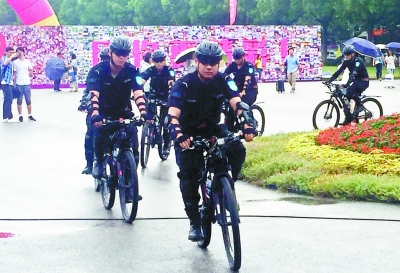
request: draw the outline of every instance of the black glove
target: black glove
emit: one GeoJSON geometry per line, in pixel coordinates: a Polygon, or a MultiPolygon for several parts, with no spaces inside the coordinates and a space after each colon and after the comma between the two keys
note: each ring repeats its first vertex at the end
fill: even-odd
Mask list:
{"type": "Polygon", "coordinates": [[[102,120],[100,116],[98,115],[94,115],[92,116],[91,117],[91,124],[93,124],[97,122],[101,122],[102,120]]]}
{"type": "Polygon", "coordinates": [[[131,119],[134,117],[134,113],[129,110],[125,110],[124,117],[124,118],[131,119]]]}
{"type": "Polygon", "coordinates": [[[189,139],[191,138],[186,134],[184,134],[174,140],[175,144],[179,145],[180,144],[184,142],[189,139]]]}
{"type": "Polygon", "coordinates": [[[251,134],[255,135],[256,133],[255,128],[251,127],[250,128],[242,129],[243,134],[251,134]]]}

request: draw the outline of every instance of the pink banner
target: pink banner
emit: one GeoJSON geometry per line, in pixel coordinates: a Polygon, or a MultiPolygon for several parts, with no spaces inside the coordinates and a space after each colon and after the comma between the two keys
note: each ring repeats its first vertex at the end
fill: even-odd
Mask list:
{"type": "Polygon", "coordinates": [[[0,55],[1,57],[4,53],[6,48],[6,40],[3,34],[1,32],[0,34],[0,55]]]}
{"type": "Polygon", "coordinates": [[[233,25],[236,19],[237,9],[237,0],[229,0],[229,21],[230,25],[233,25]]]}

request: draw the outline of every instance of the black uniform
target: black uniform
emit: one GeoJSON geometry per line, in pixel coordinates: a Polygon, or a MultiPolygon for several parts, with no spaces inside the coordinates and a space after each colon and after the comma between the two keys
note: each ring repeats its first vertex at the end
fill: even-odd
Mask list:
{"type": "Polygon", "coordinates": [[[356,58],[350,60],[346,60],[336,72],[332,76],[327,82],[331,82],[337,78],[347,67],[350,72],[348,82],[344,86],[347,90],[346,95],[349,100],[353,99],[356,103],[357,106],[361,104],[360,94],[364,91],[369,87],[369,76],[365,65],[362,59],[358,57],[354,57],[356,58]]]}
{"type": "MultiPolygon", "coordinates": [[[[86,117],[86,123],[87,129],[85,135],[84,145],[85,151],[85,158],[87,162],[87,166],[91,172],[94,157],[93,156],[93,145],[94,131],[93,126],[91,123],[91,118],[89,114],[87,114],[86,117]]],[[[88,93],[88,89],[86,88],[83,93],[83,95],[78,108],[79,111],[87,111],[88,109],[88,99],[89,101],[88,93]]]]}
{"type": "Polygon", "coordinates": [[[248,76],[250,77],[249,86],[246,90],[246,94],[241,98],[243,102],[247,103],[250,106],[255,102],[258,94],[258,89],[253,87],[257,85],[257,81],[254,74],[255,70],[254,65],[248,61],[244,61],[240,69],[235,62],[230,63],[226,68],[225,73],[229,75],[233,74],[234,76],[233,80],[234,80],[240,91],[240,92],[244,89],[245,77],[248,76]]]}
{"type": "MultiPolygon", "coordinates": [[[[142,79],[138,69],[132,65],[128,63],[125,66],[115,78],[111,76],[110,63],[108,62],[101,62],[92,68],[89,72],[87,79],[87,88],[89,91],[94,90],[99,92],[99,117],[104,118],[118,119],[121,118],[130,118],[128,108],[130,110],[132,91],[142,90],[142,79]]],[[[99,162],[103,161],[104,148],[103,146],[108,136],[113,133],[114,128],[108,126],[95,129],[94,154],[99,162]]],[[[135,126],[132,127],[132,147],[136,163],[138,163],[138,151],[137,130],[135,126]]]]}
{"type": "MultiPolygon", "coordinates": [[[[223,137],[230,134],[225,125],[218,125],[220,118],[222,106],[225,100],[229,100],[235,97],[239,97],[239,91],[236,85],[230,77],[222,73],[217,74],[214,79],[207,83],[201,82],[197,73],[189,73],[178,80],[175,84],[171,92],[168,102],[168,107],[175,107],[181,110],[179,121],[181,127],[182,133],[191,136],[200,136],[205,139],[212,136],[223,137]]],[[[201,175],[201,170],[204,163],[203,154],[193,150],[188,150],[182,151],[181,145],[175,145],[176,162],[179,167],[180,190],[181,190],[186,212],[192,224],[196,227],[200,227],[200,219],[198,209],[198,203],[200,199],[198,191],[198,180],[201,175]]],[[[233,179],[236,180],[245,159],[245,148],[240,141],[229,144],[227,151],[228,160],[231,165],[233,179]]]]}
{"type": "MultiPolygon", "coordinates": [[[[162,70],[159,72],[155,66],[152,66],[142,73],[142,78],[147,81],[147,80],[151,79],[150,83],[150,87],[149,98],[153,98],[158,99],[164,102],[168,101],[169,88],[168,81],[175,81],[175,71],[168,66],[164,66],[162,70]]],[[[155,115],[157,111],[157,106],[147,104],[147,114],[151,116],[155,115]]],[[[163,148],[169,147],[170,139],[168,130],[164,130],[163,138],[165,147],[163,148]]],[[[168,110],[166,106],[162,105],[160,108],[160,117],[163,122],[167,114],[168,110]]]]}
{"type": "Polygon", "coordinates": [[[155,98],[159,99],[163,101],[167,101],[169,93],[169,89],[168,82],[169,80],[175,81],[175,71],[171,68],[168,66],[164,66],[162,70],[158,71],[155,66],[152,66],[142,73],[142,78],[147,81],[147,80],[151,79],[150,86],[150,95],[155,95],[155,98]]]}

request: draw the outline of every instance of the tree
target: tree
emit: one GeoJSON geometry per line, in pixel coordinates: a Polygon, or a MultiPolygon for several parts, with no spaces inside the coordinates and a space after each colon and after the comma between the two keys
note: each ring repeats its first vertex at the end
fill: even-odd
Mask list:
{"type": "Polygon", "coordinates": [[[373,30],[380,26],[385,26],[390,24],[392,29],[393,29],[395,22],[398,22],[397,13],[393,12],[393,8],[400,6],[400,0],[343,0],[346,13],[346,16],[349,20],[352,26],[359,26],[362,30],[366,30],[368,33],[368,37],[373,43],[375,38],[371,35],[373,30]]]}
{"type": "Polygon", "coordinates": [[[161,0],[129,0],[127,7],[133,9],[135,13],[133,20],[136,25],[168,25],[171,21],[171,16],[169,13],[165,12],[161,4],[161,0]]]}
{"type": "Polygon", "coordinates": [[[189,16],[191,24],[196,25],[228,25],[229,23],[228,0],[221,1],[205,0],[188,0],[190,5],[189,16]]]}
{"type": "Polygon", "coordinates": [[[190,25],[191,23],[190,19],[188,15],[188,11],[190,7],[188,0],[161,0],[161,5],[163,10],[170,15],[171,18],[170,25],[190,25]]]}
{"type": "Polygon", "coordinates": [[[255,0],[257,1],[255,9],[253,12],[253,16],[255,17],[254,23],[262,25],[290,25],[294,24],[302,17],[305,12],[302,6],[302,0],[255,0]]]}
{"type": "Polygon", "coordinates": [[[337,11],[339,9],[343,6],[343,1],[347,0],[303,0],[303,6],[306,13],[312,20],[321,25],[322,29],[321,37],[322,41],[322,49],[321,47],[323,61],[326,57],[327,47],[327,40],[330,35],[329,28],[334,20],[339,17],[337,11]]]}
{"type": "Polygon", "coordinates": [[[12,9],[6,2],[6,0],[0,0],[0,25],[14,25],[21,24],[21,22],[18,18],[16,14],[12,9]]]}

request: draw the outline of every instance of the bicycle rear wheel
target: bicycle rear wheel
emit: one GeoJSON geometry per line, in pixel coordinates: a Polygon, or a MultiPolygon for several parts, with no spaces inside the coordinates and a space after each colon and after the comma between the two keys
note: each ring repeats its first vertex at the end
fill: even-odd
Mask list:
{"type": "Polygon", "coordinates": [[[378,100],[374,98],[367,98],[363,100],[362,99],[362,103],[364,107],[364,108],[358,115],[358,121],[360,122],[365,121],[371,119],[376,119],[383,115],[383,110],[382,106],[378,100]]]}
{"type": "MultiPolygon", "coordinates": [[[[160,135],[155,137],[159,139],[159,140],[157,144],[158,146],[158,152],[160,159],[164,161],[165,160],[167,159],[169,155],[167,155],[163,154],[163,148],[167,147],[168,143],[165,143],[163,139],[163,136],[165,131],[165,127],[161,125],[160,126],[160,135]]],[[[169,147],[171,147],[171,143],[169,143],[169,147]]]]}
{"type": "Polygon", "coordinates": [[[212,222],[213,210],[211,202],[211,198],[205,197],[206,191],[202,188],[206,185],[202,184],[201,184],[203,200],[203,202],[199,209],[201,220],[201,226],[203,235],[203,239],[197,242],[199,247],[204,248],[205,248],[210,244],[212,231],[212,222]]]}
{"type": "Polygon", "coordinates": [[[339,123],[340,115],[339,109],[336,103],[330,100],[325,100],[320,103],[317,106],[314,111],[312,119],[314,129],[321,130],[326,129],[330,127],[337,127],[339,123]]]}
{"type": "Polygon", "coordinates": [[[100,183],[100,191],[102,199],[103,204],[106,209],[109,210],[113,207],[115,199],[116,181],[118,179],[116,173],[114,173],[112,163],[113,165],[112,159],[108,157],[105,161],[104,166],[104,173],[100,183]]]}
{"type": "Polygon", "coordinates": [[[119,188],[120,204],[122,213],[124,220],[128,223],[132,223],[136,218],[138,206],[138,202],[141,198],[138,193],[138,179],[136,170],[136,166],[133,155],[131,151],[124,151],[121,155],[119,162],[120,162],[120,173],[118,186],[119,188]]]}
{"type": "Polygon", "coordinates": [[[263,133],[265,128],[265,117],[264,113],[262,109],[259,105],[253,105],[249,108],[252,112],[253,116],[257,123],[258,136],[262,136],[263,133]]]}
{"type": "Polygon", "coordinates": [[[150,150],[150,148],[152,140],[151,135],[151,131],[153,127],[151,124],[145,124],[142,129],[141,143],[140,160],[140,161],[142,168],[146,168],[148,162],[150,150]]]}
{"type": "Polygon", "coordinates": [[[219,181],[221,186],[221,190],[219,194],[219,203],[220,207],[221,219],[219,223],[221,227],[222,231],[223,237],[226,253],[230,266],[231,270],[237,271],[241,266],[241,247],[239,225],[239,217],[237,209],[237,203],[235,198],[233,194],[231,186],[227,178],[223,177],[219,181]]]}

